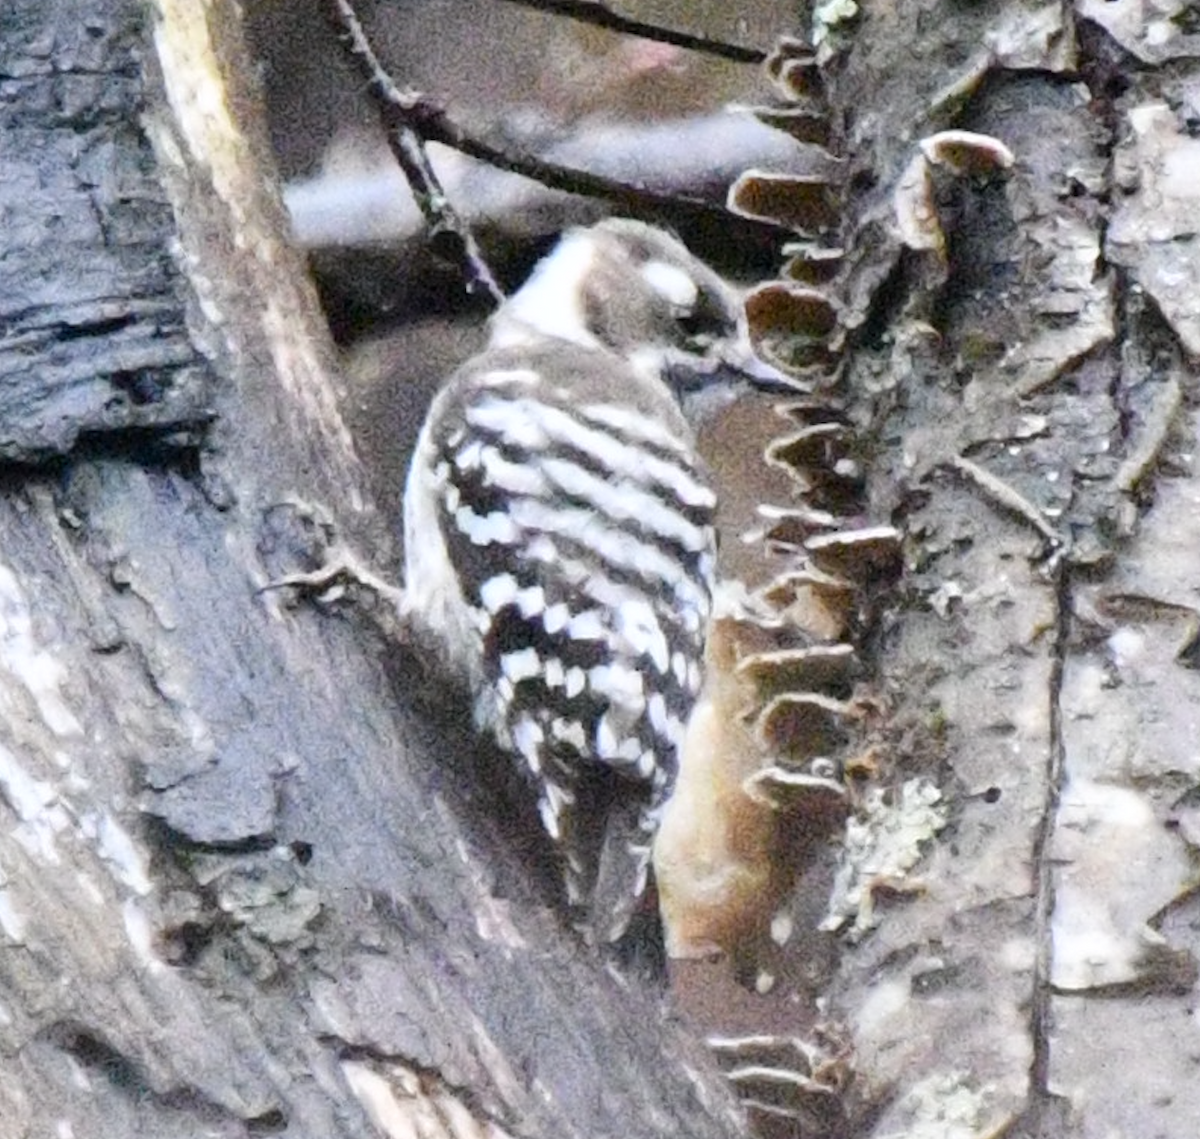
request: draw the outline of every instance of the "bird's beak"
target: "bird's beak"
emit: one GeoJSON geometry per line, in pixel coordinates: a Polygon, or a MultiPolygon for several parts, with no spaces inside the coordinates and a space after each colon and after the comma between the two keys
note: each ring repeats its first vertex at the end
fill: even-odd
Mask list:
{"type": "Polygon", "coordinates": [[[752,390],[780,396],[794,396],[811,390],[803,381],[793,377],[758,357],[754,352],[748,337],[743,336],[716,346],[702,361],[691,359],[670,361],[665,368],[659,365],[659,373],[676,394],[686,418],[696,427],[752,390]]]}
{"type": "Polygon", "coordinates": [[[728,370],[730,379],[747,381],[758,390],[770,393],[795,395],[799,391],[807,390],[803,382],[761,359],[755,352],[748,336],[744,335],[725,346],[721,354],[722,370],[728,370]]]}

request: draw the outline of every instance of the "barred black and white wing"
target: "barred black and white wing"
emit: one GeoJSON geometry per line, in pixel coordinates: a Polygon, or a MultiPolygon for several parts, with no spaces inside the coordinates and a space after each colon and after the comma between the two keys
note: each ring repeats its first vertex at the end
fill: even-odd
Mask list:
{"type": "Polygon", "coordinates": [[[674,782],[686,721],[699,689],[715,562],[714,497],[696,457],[689,428],[665,384],[648,381],[618,357],[561,340],[493,351],[466,365],[439,394],[423,427],[406,492],[407,593],[412,614],[435,630],[473,695],[477,724],[515,757],[536,788],[544,826],[562,854],[569,900],[592,937],[605,942],[620,936],[646,886],[651,844],[661,810],[674,782]]]}
{"type": "Polygon", "coordinates": [[[568,895],[594,940],[619,938],[645,888],[652,843],[662,808],[674,784],[686,724],[699,690],[715,563],[714,496],[704,476],[683,407],[700,416],[740,384],[771,385],[784,378],[755,360],[738,294],[667,232],[632,220],[609,219],[568,233],[491,319],[489,349],[451,377],[432,405],[413,458],[405,493],[406,592],[409,617],[434,635],[442,657],[474,695],[476,720],[510,753],[537,789],[543,823],[562,853],[568,895]]]}

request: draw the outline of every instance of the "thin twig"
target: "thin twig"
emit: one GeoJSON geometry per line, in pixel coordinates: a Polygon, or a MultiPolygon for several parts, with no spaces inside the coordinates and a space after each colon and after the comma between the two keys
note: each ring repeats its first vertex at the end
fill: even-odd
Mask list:
{"type": "Polygon", "coordinates": [[[1026,521],[1055,548],[1062,548],[1066,545],[1064,535],[1057,530],[1041,510],[1006,482],[966,457],[958,454],[945,464],[975,486],[994,503],[1026,521]]]}
{"type": "Polygon", "coordinates": [[[338,545],[331,549],[324,564],[314,571],[291,573],[270,581],[256,589],[256,594],[264,594],[287,588],[294,588],[324,595],[348,584],[356,584],[371,591],[394,606],[397,614],[403,616],[405,612],[405,595],[403,589],[390,583],[369,569],[361,559],[346,547],[338,545]]]}
{"type": "MultiPolygon", "coordinates": [[[[542,159],[526,152],[498,147],[470,133],[448,115],[443,107],[423,92],[397,87],[374,53],[349,0],[332,0],[338,23],[342,27],[379,103],[381,116],[390,136],[406,128],[416,133],[423,142],[437,142],[501,170],[529,178],[553,189],[608,201],[627,214],[653,220],[686,217],[715,219],[776,237],[785,236],[785,231],[769,223],[748,221],[731,215],[722,204],[698,196],[661,191],[542,159]]],[[[422,190],[435,204],[441,191],[431,169],[417,185],[437,187],[436,191],[422,190]]],[[[456,219],[457,227],[441,226],[469,239],[465,225],[456,219]]],[[[393,140],[392,147],[407,176],[407,157],[397,152],[398,144],[393,140]]]]}
{"type": "Polygon", "coordinates": [[[1113,480],[1117,489],[1124,493],[1132,493],[1158,460],[1170,436],[1172,426],[1183,403],[1181,386],[1175,378],[1171,377],[1166,382],[1154,401],[1146,418],[1143,430],[1126,459],[1122,462],[1113,480]]]}
{"type": "Polygon", "coordinates": [[[768,53],[762,50],[713,39],[700,35],[651,24],[621,15],[600,0],[508,0],[526,7],[550,12],[614,31],[680,47],[693,51],[744,63],[757,64],[765,61],[768,53]]]}
{"type": "Polygon", "coordinates": [[[429,161],[424,143],[430,140],[442,141],[428,130],[429,113],[424,97],[414,92],[401,90],[394,82],[376,55],[349,0],[332,0],[335,17],[348,42],[351,53],[359,62],[368,80],[369,89],[378,104],[390,147],[412,190],[417,204],[430,226],[433,240],[453,240],[466,267],[468,292],[486,293],[497,306],[504,301],[504,295],[481,252],[470,229],[448,199],[429,161]]]}

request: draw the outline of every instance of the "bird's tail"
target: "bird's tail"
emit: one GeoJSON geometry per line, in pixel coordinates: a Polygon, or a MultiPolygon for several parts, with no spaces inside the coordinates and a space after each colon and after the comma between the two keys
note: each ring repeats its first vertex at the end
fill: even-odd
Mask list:
{"type": "Polygon", "coordinates": [[[564,867],[569,901],[576,916],[576,925],[589,943],[600,945],[616,942],[625,934],[647,891],[656,808],[646,802],[646,786],[618,778],[607,778],[603,788],[580,788],[570,821],[573,833],[565,837],[564,849],[571,852],[564,867]],[[586,801],[595,795],[598,800],[593,807],[586,801]]]}

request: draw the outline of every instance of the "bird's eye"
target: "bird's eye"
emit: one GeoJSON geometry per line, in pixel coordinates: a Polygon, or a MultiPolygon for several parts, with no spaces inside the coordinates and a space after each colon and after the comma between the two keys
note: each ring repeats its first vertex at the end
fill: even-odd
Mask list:
{"type": "Polygon", "coordinates": [[[728,321],[711,306],[705,305],[703,301],[686,313],[680,313],[675,319],[682,338],[689,347],[702,350],[708,348],[730,333],[728,321]]]}
{"type": "Polygon", "coordinates": [[[710,346],[715,339],[716,334],[710,323],[705,321],[694,313],[679,316],[676,322],[684,338],[689,345],[701,348],[710,346]]]}

